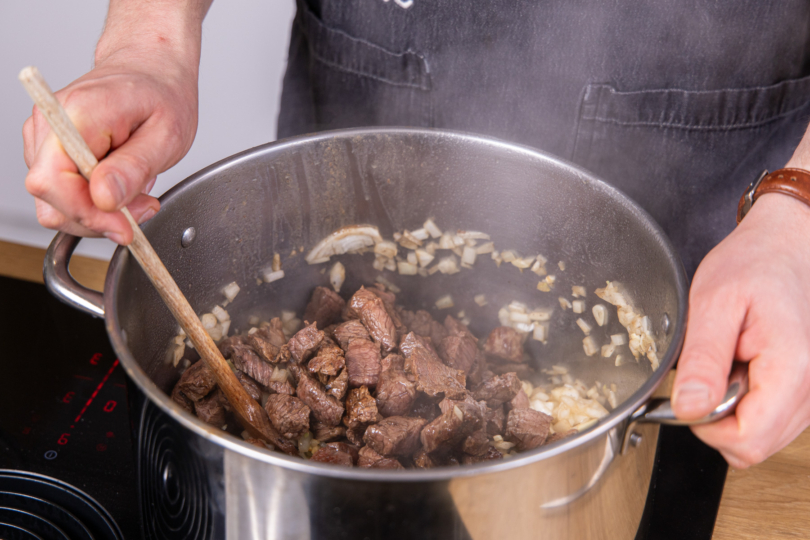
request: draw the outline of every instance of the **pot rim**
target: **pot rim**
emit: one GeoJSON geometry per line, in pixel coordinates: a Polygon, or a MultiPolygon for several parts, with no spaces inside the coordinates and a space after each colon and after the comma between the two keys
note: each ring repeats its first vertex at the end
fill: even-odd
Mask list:
{"type": "Polygon", "coordinates": [[[673,246],[661,228],[646,211],[622,192],[577,165],[537,149],[477,134],[441,129],[401,127],[370,127],[333,130],[289,138],[264,144],[227,157],[193,174],[174,186],[160,197],[161,205],[181,196],[193,183],[227,170],[231,166],[259,155],[269,155],[289,151],[312,142],[328,140],[337,137],[353,137],[373,135],[423,135],[483,143],[511,153],[521,154],[566,169],[594,189],[607,193],[638,217],[662,246],[676,275],[676,296],[680,309],[674,321],[671,344],[662,359],[659,367],[640,388],[608,415],[580,435],[496,462],[432,469],[379,470],[337,467],[258,448],[206,424],[180,407],[149,378],[131,354],[120,331],[114,291],[124,263],[129,254],[127,249],[119,246],[114,253],[106,276],[104,291],[105,323],[108,335],[126,373],[152,402],[184,427],[211,442],[249,458],[297,472],[350,480],[389,482],[419,482],[442,481],[503,471],[542,461],[593,442],[627,419],[648,401],[679,356],[685,335],[688,301],[688,289],[684,268],[673,246]]]}

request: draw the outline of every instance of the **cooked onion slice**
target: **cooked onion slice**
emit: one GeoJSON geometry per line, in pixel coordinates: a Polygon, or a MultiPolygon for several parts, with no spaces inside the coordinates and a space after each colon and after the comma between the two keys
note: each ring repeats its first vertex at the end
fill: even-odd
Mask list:
{"type": "Polygon", "coordinates": [[[592,356],[597,353],[599,349],[592,335],[587,337],[583,339],[583,347],[584,351],[587,356],[592,356]]]}
{"type": "Polygon", "coordinates": [[[474,298],[475,303],[478,305],[482,307],[487,305],[487,303],[488,303],[484,294],[479,294],[481,295],[476,295],[474,298]]]}
{"type": "Polygon", "coordinates": [[[327,261],[331,256],[354,252],[366,247],[369,247],[383,241],[381,236],[377,227],[366,225],[353,225],[338,229],[320,241],[309,253],[306,257],[306,261],[310,264],[316,264],[327,261]]]}
{"type": "Polygon", "coordinates": [[[278,280],[284,278],[285,274],[284,270],[273,271],[269,269],[265,269],[262,273],[262,280],[266,283],[271,283],[278,280]]]}
{"type": "Polygon", "coordinates": [[[382,241],[374,245],[374,253],[388,258],[392,258],[396,257],[398,249],[396,243],[389,241],[382,241]]]}
{"type": "Polygon", "coordinates": [[[581,318],[578,318],[576,322],[576,323],[583,332],[585,335],[589,335],[592,329],[592,326],[581,318]]]}
{"type": "Polygon", "coordinates": [[[429,218],[429,219],[424,222],[423,227],[429,234],[433,238],[439,238],[442,236],[442,232],[437,226],[433,220],[429,218]]]}
{"type": "Polygon", "coordinates": [[[454,305],[452,297],[448,294],[438,299],[435,303],[436,309],[447,309],[453,307],[454,305]]]}
{"type": "Polygon", "coordinates": [[[573,312],[579,314],[584,313],[586,305],[584,300],[576,300],[572,302],[573,312]]]}
{"type": "Polygon", "coordinates": [[[592,310],[595,320],[599,326],[604,326],[608,321],[608,312],[607,307],[601,304],[597,304],[593,306],[592,310]]]}
{"type": "Polygon", "coordinates": [[[224,296],[226,297],[227,303],[231,302],[236,297],[240,290],[239,285],[235,282],[231,282],[222,289],[224,296]]]}
{"type": "Polygon", "coordinates": [[[342,263],[338,261],[332,267],[329,274],[330,283],[335,291],[339,293],[342,285],[345,280],[345,268],[342,263]]]}
{"type": "Polygon", "coordinates": [[[577,298],[580,297],[586,297],[587,293],[585,287],[583,286],[572,286],[572,295],[577,298]]]}

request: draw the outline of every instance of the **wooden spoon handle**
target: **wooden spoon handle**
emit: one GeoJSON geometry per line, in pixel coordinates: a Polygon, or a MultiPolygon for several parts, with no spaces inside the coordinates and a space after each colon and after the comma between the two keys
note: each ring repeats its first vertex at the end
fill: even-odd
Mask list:
{"type": "MultiPolygon", "coordinates": [[[[217,382],[242,422],[244,427],[254,435],[274,444],[289,454],[297,454],[295,445],[280,436],[270,423],[265,410],[247,394],[183,294],[126,207],[121,209],[133,229],[133,241],[127,246],[153,284],[177,321],[191,340],[203,360],[216,377],[217,382]]],[[[75,162],[82,175],[88,180],[97,165],[98,161],[39,72],[36,67],[26,67],[19,73],[19,79],[37,106],[46,118],[69,157],[75,162]]]]}

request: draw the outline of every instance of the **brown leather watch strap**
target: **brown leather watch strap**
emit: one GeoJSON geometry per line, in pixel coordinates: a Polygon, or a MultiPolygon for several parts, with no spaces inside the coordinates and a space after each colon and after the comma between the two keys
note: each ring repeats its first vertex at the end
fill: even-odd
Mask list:
{"type": "Polygon", "coordinates": [[[768,193],[780,193],[791,196],[805,203],[810,205],[810,172],[800,169],[784,168],[765,175],[758,183],[752,184],[740,200],[738,207],[737,221],[738,225],[755,201],[762,195],[768,193]]]}

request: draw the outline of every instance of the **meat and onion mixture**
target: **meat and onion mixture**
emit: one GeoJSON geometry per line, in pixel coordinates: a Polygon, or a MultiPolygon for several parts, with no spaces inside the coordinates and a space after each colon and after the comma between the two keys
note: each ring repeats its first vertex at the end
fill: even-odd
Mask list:
{"type": "MultiPolygon", "coordinates": [[[[481,340],[451,315],[438,322],[426,311],[408,311],[396,305],[395,295],[381,285],[357,290],[347,302],[330,288],[316,287],[304,313],[304,326],[287,340],[283,321],[278,318],[258,324],[248,332],[221,338],[218,346],[248,393],[263,405],[275,430],[298,447],[301,457],[324,463],[382,469],[425,468],[497,460],[559,440],[580,430],[607,414],[605,398],[596,387],[589,389],[558,367],[549,372],[558,386],[533,385],[540,375],[530,368],[522,345],[527,335],[507,326],[497,327],[481,340]]],[[[239,434],[227,400],[202,360],[188,366],[171,393],[174,401],[209,424],[239,434]]],[[[262,448],[273,448],[244,434],[245,440],[262,448]]]]}

